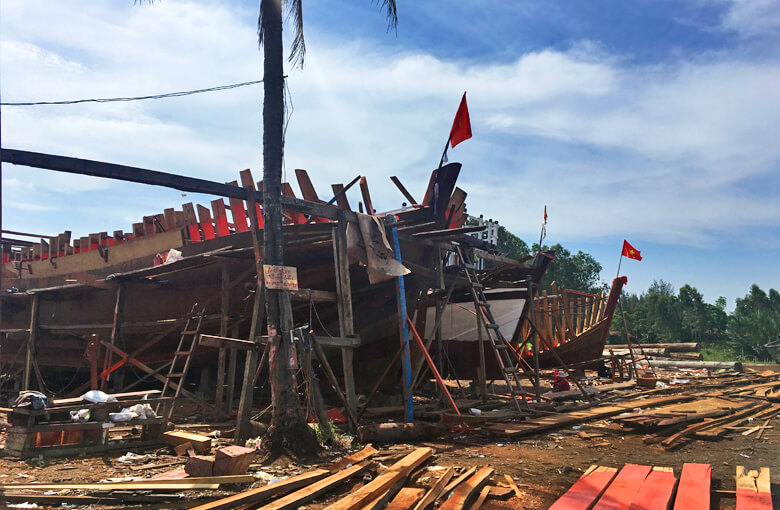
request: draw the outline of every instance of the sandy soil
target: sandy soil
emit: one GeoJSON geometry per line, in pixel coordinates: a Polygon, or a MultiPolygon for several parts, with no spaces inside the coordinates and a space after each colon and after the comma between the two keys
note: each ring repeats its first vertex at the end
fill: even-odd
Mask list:
{"type": "MultiPolygon", "coordinates": [[[[762,438],[731,436],[715,442],[694,441],[673,452],[669,452],[658,446],[644,445],[641,435],[621,435],[606,431],[602,436],[584,440],[571,428],[556,432],[508,442],[480,436],[479,432],[462,433],[441,441],[383,446],[379,455],[387,465],[415,446],[431,446],[438,452],[426,466],[491,466],[497,471],[493,481],[503,481],[503,474],[511,474],[525,496],[521,499],[513,498],[506,501],[489,500],[481,507],[486,510],[513,508],[544,509],[568,489],[588,466],[595,464],[619,467],[626,463],[673,467],[678,475],[685,461],[711,464],[713,471],[713,489],[735,490],[734,474],[737,464],[755,468],[769,466],[772,470],[773,493],[776,505],[780,500],[780,465],[778,451],[780,434],[770,429],[762,438]]],[[[176,464],[153,469],[134,471],[116,460],[123,452],[118,453],[103,457],[21,461],[8,458],[0,458],[0,483],[41,482],[92,482],[110,477],[151,476],[173,469],[176,464]]],[[[251,471],[264,473],[264,477],[279,477],[305,471],[315,464],[301,465],[281,457],[268,466],[253,465],[251,471]]],[[[436,472],[423,468],[414,474],[408,486],[426,487],[432,483],[436,472]]],[[[358,480],[307,506],[316,509],[359,486],[362,482],[358,480]]],[[[175,461],[167,447],[134,452],[157,455],[152,464],[175,461]]],[[[330,450],[323,452],[316,464],[326,464],[343,456],[345,451],[330,450]]],[[[189,492],[181,505],[167,504],[156,508],[183,508],[194,505],[192,499],[207,495],[189,492]]],[[[735,508],[735,499],[727,496],[713,503],[713,508],[735,508]]],[[[215,441],[215,447],[229,444],[227,439],[215,441]]],[[[587,428],[589,434],[596,434],[595,428],[587,428]]],[[[219,491],[226,496],[231,491],[219,491]]],[[[91,508],[102,508],[94,504],[91,508]]]]}

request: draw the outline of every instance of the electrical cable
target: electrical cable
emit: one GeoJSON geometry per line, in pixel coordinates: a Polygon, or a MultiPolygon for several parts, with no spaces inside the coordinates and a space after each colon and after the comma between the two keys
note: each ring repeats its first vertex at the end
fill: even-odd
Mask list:
{"type": "Polygon", "coordinates": [[[143,96],[127,97],[101,98],[91,98],[74,100],[52,101],[22,102],[1,102],[0,106],[30,106],[53,105],[66,105],[86,103],[96,103],[125,102],[152,99],[161,99],[173,97],[180,97],[202,93],[234,89],[241,87],[259,84],[264,80],[255,80],[253,81],[244,82],[199,89],[159,94],[143,96]]]}

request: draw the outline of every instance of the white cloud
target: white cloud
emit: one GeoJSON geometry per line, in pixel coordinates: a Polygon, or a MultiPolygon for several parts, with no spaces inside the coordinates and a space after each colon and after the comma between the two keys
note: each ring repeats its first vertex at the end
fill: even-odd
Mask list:
{"type": "MultiPolygon", "coordinates": [[[[307,168],[323,199],[333,182],[347,182],[358,173],[368,176],[375,205],[382,209],[397,207],[403,199],[387,177],[397,174],[418,199],[439,156],[462,91],[467,90],[475,137],[450,152],[450,159],[464,162],[460,185],[469,192],[469,212],[487,214],[526,236],[538,231],[539,212],[546,203],[551,214],[550,232],[561,238],[588,238],[629,232],[648,239],[703,244],[739,237],[746,227],[780,223],[780,186],[751,191],[750,179],[770,179],[780,157],[776,134],[780,128],[780,62],[747,60],[726,54],[647,67],[629,66],[588,40],[567,52],[544,50],[524,54],[505,64],[472,64],[441,60],[422,52],[398,52],[362,41],[344,42],[308,24],[306,67],[289,73],[294,111],[288,133],[286,169],[307,168]]],[[[157,2],[152,5],[118,7],[110,2],[4,1],[1,65],[4,101],[136,95],[189,89],[259,78],[262,71],[255,33],[255,12],[237,11],[223,3],[157,2]]],[[[239,170],[248,166],[261,177],[261,88],[252,88],[159,101],[56,107],[3,109],[3,145],[149,167],[224,181],[235,179],[239,170]]],[[[35,191],[70,191],[98,204],[114,186],[104,181],[3,167],[6,178],[30,184],[34,189],[19,188],[15,202],[35,201],[35,191]]],[[[153,206],[153,193],[140,204],[115,192],[111,208],[117,223],[173,204],[165,201],[153,206]]],[[[166,195],[166,200],[179,200],[178,193],[166,195]]],[[[351,192],[353,207],[360,193],[351,192]]],[[[51,231],[74,227],[58,224],[51,231]]]]}
{"type": "Polygon", "coordinates": [[[780,25],[780,4],[775,0],[730,0],[732,4],[723,19],[723,26],[728,29],[736,30],[743,35],[749,37],[765,35],[774,33],[776,35],[780,25]]]}

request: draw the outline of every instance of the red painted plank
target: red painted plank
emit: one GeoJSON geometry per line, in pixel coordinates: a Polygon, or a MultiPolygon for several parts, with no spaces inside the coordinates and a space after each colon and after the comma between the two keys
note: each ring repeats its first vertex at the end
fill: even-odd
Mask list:
{"type": "Polygon", "coordinates": [[[202,240],[197,219],[194,208],[193,203],[184,203],[182,206],[186,224],[191,242],[199,242],[202,240]]]}
{"type": "Polygon", "coordinates": [[[224,200],[220,198],[212,201],[211,204],[215,222],[217,235],[221,237],[226,236],[230,234],[226,209],[224,200]]]}
{"type": "Polygon", "coordinates": [[[773,506],[772,502],[771,489],[770,472],[769,468],[762,468],[758,471],[747,471],[744,466],[737,466],[736,475],[737,488],[736,495],[737,499],[736,510],[772,510],[773,506]]]}
{"type": "Polygon", "coordinates": [[[684,463],[679,483],[677,494],[675,501],[674,510],[710,510],[711,466],[706,464],[684,463]]]}
{"type": "MultiPolygon", "coordinates": [[[[300,224],[306,223],[307,221],[306,217],[301,213],[293,211],[285,211],[284,215],[290,219],[293,223],[300,224]]],[[[284,196],[292,197],[295,198],[294,191],[289,183],[286,182],[282,184],[282,192],[284,196]]]]}
{"type": "MultiPolygon", "coordinates": [[[[235,198],[229,198],[231,213],[233,219],[234,227],[237,232],[244,232],[249,230],[247,215],[243,200],[235,198]]],[[[229,185],[238,187],[237,181],[232,181],[227,183],[229,185]]]]}
{"type": "Polygon", "coordinates": [[[677,481],[672,470],[668,470],[656,468],[647,476],[644,482],[628,510],[668,510],[670,505],[674,490],[677,481]]]}
{"type": "Polygon", "coordinates": [[[652,468],[648,466],[630,464],[626,464],[621,470],[595,506],[593,510],[627,510],[639,491],[652,468]]]}
{"type": "Polygon", "coordinates": [[[196,204],[198,215],[205,240],[213,239],[216,237],[214,227],[209,209],[199,204],[196,204]]]}
{"type": "MultiPolygon", "coordinates": [[[[240,176],[242,187],[249,188],[253,190],[262,191],[262,181],[257,182],[259,187],[255,188],[254,180],[250,170],[248,169],[240,171],[240,176]]],[[[263,218],[261,206],[258,204],[256,204],[256,215],[258,223],[258,229],[263,229],[263,218]]],[[[249,211],[246,212],[249,214],[249,211]]]]}
{"type": "Polygon", "coordinates": [[[551,506],[549,510],[583,510],[591,508],[593,504],[604,491],[617,473],[617,468],[597,467],[592,471],[581,476],[579,480],[560,498],[551,506]]]}

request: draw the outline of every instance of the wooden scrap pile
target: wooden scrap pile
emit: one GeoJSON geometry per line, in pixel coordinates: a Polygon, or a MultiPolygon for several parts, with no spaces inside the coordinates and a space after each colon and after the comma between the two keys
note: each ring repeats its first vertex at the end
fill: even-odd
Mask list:
{"type": "Polygon", "coordinates": [[[213,510],[233,508],[247,508],[267,510],[294,509],[316,500],[327,505],[325,510],[342,510],[365,509],[421,510],[436,507],[449,510],[479,508],[486,499],[508,499],[522,494],[510,476],[496,481],[494,470],[489,467],[473,467],[460,472],[454,467],[423,467],[434,455],[434,449],[426,447],[417,448],[405,455],[380,455],[377,450],[370,446],[323,469],[315,469],[290,478],[198,506],[195,510],[213,510]],[[376,467],[393,458],[398,459],[386,468],[376,467]]]}
{"type": "Polygon", "coordinates": [[[679,480],[677,479],[672,468],[627,464],[619,472],[616,468],[592,465],[570,489],[551,506],[549,510],[603,510],[620,508],[637,510],[710,510],[713,497],[736,496],[736,509],[771,510],[772,504],[769,468],[748,471],[742,466],[736,467],[736,491],[713,491],[711,487],[711,466],[707,464],[684,463],[679,480]]]}
{"type": "MultiPolygon", "coordinates": [[[[381,451],[369,446],[323,468],[314,468],[296,475],[267,482],[250,474],[232,474],[204,476],[192,476],[188,467],[175,469],[150,478],[139,478],[89,483],[33,483],[0,485],[0,501],[35,503],[39,505],[77,504],[82,505],[99,504],[104,506],[149,503],[168,504],[182,499],[176,506],[182,508],[183,500],[191,501],[187,508],[210,510],[238,508],[272,510],[293,509],[317,500],[328,510],[369,509],[419,510],[437,508],[450,510],[479,508],[486,499],[522,498],[523,494],[509,475],[499,478],[491,467],[484,466],[464,467],[426,466],[436,453],[431,447],[413,448],[407,452],[400,452],[396,449],[381,451]],[[253,484],[249,489],[224,497],[213,491],[237,484],[253,484]]],[[[199,467],[207,459],[214,458],[210,464],[213,474],[220,470],[220,461],[230,465],[226,472],[245,471],[250,457],[242,447],[230,446],[218,450],[214,456],[197,455],[191,450],[187,465],[197,458],[199,467]]]]}

